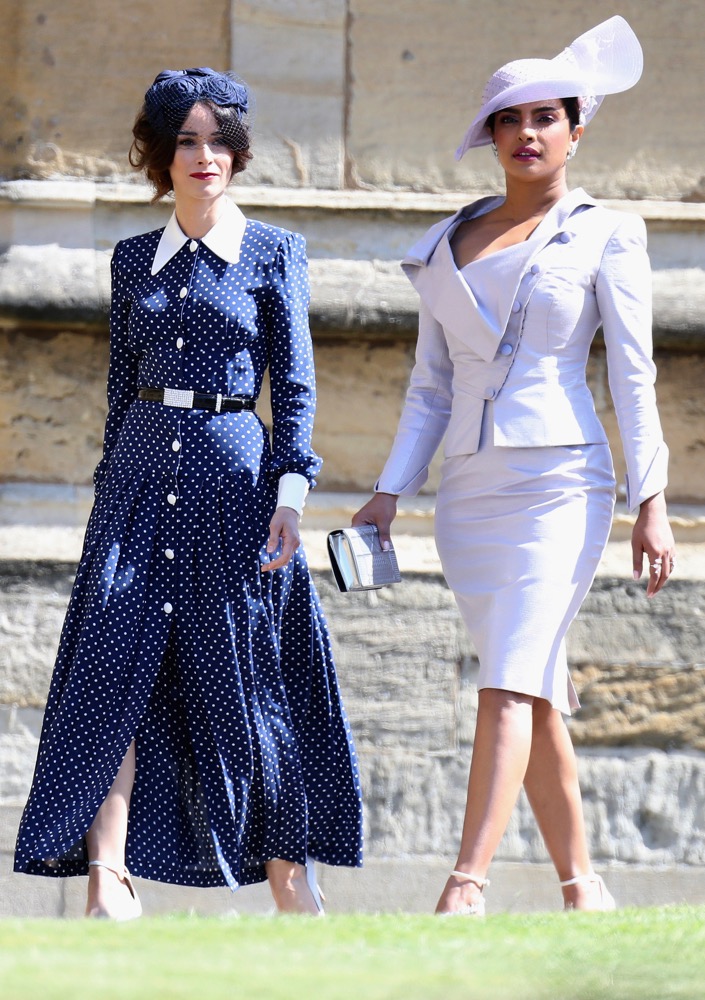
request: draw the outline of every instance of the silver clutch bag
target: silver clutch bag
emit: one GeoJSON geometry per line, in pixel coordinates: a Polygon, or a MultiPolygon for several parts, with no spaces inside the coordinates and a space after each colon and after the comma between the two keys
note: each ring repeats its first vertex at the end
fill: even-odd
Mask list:
{"type": "Polygon", "coordinates": [[[343,592],[371,590],[402,581],[393,547],[387,550],[382,548],[377,527],[373,524],[340,529],[328,533],[327,545],[332,568],[338,588],[343,592]]]}

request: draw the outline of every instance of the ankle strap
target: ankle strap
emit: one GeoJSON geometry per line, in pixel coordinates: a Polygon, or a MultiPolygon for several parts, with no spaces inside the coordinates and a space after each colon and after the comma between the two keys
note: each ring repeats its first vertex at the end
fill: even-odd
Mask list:
{"type": "Polygon", "coordinates": [[[592,871],[591,872],[573,877],[569,879],[561,881],[559,883],[561,887],[565,887],[585,882],[599,882],[601,878],[592,871]]]}
{"type": "Polygon", "coordinates": [[[88,867],[102,867],[112,872],[120,879],[124,879],[127,869],[123,866],[122,870],[117,869],[116,867],[100,860],[93,860],[88,862],[88,867]]]}
{"type": "Polygon", "coordinates": [[[490,885],[490,880],[476,877],[470,874],[456,870],[451,871],[451,875],[457,878],[473,883],[482,891],[484,887],[490,885]]]}

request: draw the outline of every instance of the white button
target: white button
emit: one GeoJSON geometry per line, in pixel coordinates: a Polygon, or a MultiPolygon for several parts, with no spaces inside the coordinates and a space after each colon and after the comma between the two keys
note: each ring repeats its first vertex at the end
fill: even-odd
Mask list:
{"type": "Polygon", "coordinates": [[[531,273],[536,274],[540,273],[540,267],[541,266],[536,263],[534,263],[531,268],[531,273]]]}
{"type": "Polygon", "coordinates": [[[496,395],[496,390],[492,388],[487,388],[485,391],[485,398],[488,399],[494,399],[496,395]]]}
{"type": "Polygon", "coordinates": [[[171,614],[173,610],[173,606],[168,602],[164,604],[163,609],[166,614],[171,614]]]}
{"type": "Polygon", "coordinates": [[[171,493],[167,495],[167,500],[169,504],[174,505],[175,505],[177,501],[177,496],[172,493],[171,493]]]}
{"type": "Polygon", "coordinates": [[[180,289],[179,296],[183,299],[188,294],[188,290],[187,287],[183,287],[180,289]]]}
{"type": "Polygon", "coordinates": [[[517,300],[513,303],[512,307],[512,311],[513,313],[517,313],[521,311],[522,307],[522,303],[518,300],[517,300]]]}
{"type": "Polygon", "coordinates": [[[184,345],[184,341],[182,337],[178,337],[176,341],[176,346],[178,350],[182,349],[184,345]]]}
{"type": "Polygon", "coordinates": [[[506,356],[511,354],[513,350],[512,345],[506,343],[501,346],[500,350],[501,354],[506,356]]]}
{"type": "Polygon", "coordinates": [[[191,240],[189,244],[189,249],[191,252],[195,252],[198,248],[198,244],[195,240],[191,240]]]}
{"type": "Polygon", "coordinates": [[[566,232],[561,232],[560,237],[561,242],[565,243],[569,242],[571,238],[570,234],[566,232]]]}
{"type": "Polygon", "coordinates": [[[173,560],[175,555],[174,550],[167,548],[164,552],[165,557],[169,560],[173,560]]]}
{"type": "Polygon", "coordinates": [[[172,449],[175,453],[179,451],[181,446],[179,441],[175,439],[172,443],[172,449]]]}

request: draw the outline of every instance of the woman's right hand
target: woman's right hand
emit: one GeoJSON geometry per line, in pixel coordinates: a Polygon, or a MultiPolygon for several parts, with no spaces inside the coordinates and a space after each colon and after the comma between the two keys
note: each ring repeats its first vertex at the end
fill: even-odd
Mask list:
{"type": "Polygon", "coordinates": [[[385,549],[391,546],[391,540],[390,529],[397,512],[398,495],[378,492],[354,515],[351,522],[354,527],[372,524],[376,525],[378,529],[382,546],[385,549]]]}

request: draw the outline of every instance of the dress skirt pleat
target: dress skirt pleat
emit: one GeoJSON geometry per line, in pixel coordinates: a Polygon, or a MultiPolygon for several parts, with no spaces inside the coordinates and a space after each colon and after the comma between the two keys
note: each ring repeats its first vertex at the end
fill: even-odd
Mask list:
{"type": "Polygon", "coordinates": [[[253,413],[212,415],[191,410],[179,419],[180,461],[176,477],[160,464],[166,419],[172,421],[166,441],[173,437],[173,416],[161,404],[137,401],[131,407],[107,478],[94,507],[63,633],[48,702],[35,779],[18,838],[16,870],[45,875],[86,874],[87,862],[84,838],[133,738],[136,742],[136,777],[131,801],[126,862],[134,875],[183,885],[236,887],[265,879],[264,861],[277,857],[304,864],[308,855],[331,865],[359,865],[361,844],[360,792],[356,758],[337,683],[325,619],[301,548],[283,570],[262,574],[269,523],[276,504],[276,485],[269,480],[262,424],[253,413]]]}

